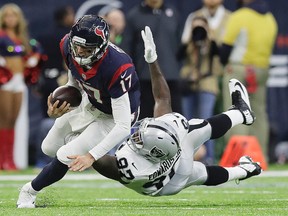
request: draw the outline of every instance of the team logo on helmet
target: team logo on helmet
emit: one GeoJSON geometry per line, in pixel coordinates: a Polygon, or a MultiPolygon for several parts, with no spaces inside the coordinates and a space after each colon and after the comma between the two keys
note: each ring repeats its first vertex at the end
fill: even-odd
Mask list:
{"type": "Polygon", "coordinates": [[[104,22],[103,21],[104,25],[105,26],[98,26],[96,27],[94,32],[95,32],[96,35],[101,37],[103,41],[107,41],[106,40],[104,29],[106,28],[106,23],[104,22]]]}
{"type": "Polygon", "coordinates": [[[160,149],[155,146],[155,147],[152,148],[150,152],[150,155],[153,157],[157,158],[161,158],[161,157],[165,156],[165,153],[160,149]]]}

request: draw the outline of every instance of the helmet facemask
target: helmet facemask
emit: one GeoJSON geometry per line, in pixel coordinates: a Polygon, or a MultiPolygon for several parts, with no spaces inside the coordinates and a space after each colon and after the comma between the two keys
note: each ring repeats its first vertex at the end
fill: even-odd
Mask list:
{"type": "Polygon", "coordinates": [[[108,44],[108,40],[107,42],[100,45],[100,47],[98,47],[94,45],[90,45],[85,42],[86,40],[77,36],[74,36],[70,41],[71,53],[73,58],[79,65],[84,66],[89,66],[100,59],[104,54],[106,50],[108,44]],[[91,49],[91,54],[88,56],[81,57],[78,52],[77,50],[77,46],[81,46],[84,49],[91,49]]]}

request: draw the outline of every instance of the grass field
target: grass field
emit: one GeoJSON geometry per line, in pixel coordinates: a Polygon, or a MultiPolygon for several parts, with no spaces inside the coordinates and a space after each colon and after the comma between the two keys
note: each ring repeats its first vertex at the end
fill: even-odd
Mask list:
{"type": "MultiPolygon", "coordinates": [[[[242,215],[269,215],[273,216],[284,215],[288,215],[288,178],[287,171],[278,171],[269,175],[264,175],[252,178],[242,182],[238,186],[235,182],[231,182],[215,187],[200,186],[187,188],[177,195],[157,198],[140,195],[124,187],[115,181],[104,179],[88,170],[85,175],[73,174],[69,174],[66,178],[52,186],[47,188],[37,196],[37,202],[38,208],[34,209],[16,209],[16,202],[18,197],[19,189],[23,184],[32,179],[35,174],[32,170],[20,172],[16,175],[12,173],[0,173],[0,202],[0,215],[7,216],[37,215],[41,216],[68,215],[99,215],[103,216],[114,215],[128,216],[141,215],[172,216],[197,215],[214,215],[212,216],[225,215],[233,216],[242,215]]],[[[279,170],[276,166],[274,170],[279,170]]]]}

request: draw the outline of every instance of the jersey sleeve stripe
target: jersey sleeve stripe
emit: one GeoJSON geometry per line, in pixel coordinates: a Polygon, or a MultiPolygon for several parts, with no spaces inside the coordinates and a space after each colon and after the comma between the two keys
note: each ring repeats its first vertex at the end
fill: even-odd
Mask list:
{"type": "Polygon", "coordinates": [[[108,87],[109,90],[111,87],[115,82],[121,74],[129,68],[133,66],[131,63],[126,63],[128,64],[121,65],[117,70],[113,76],[111,81],[108,87]]]}
{"type": "Polygon", "coordinates": [[[60,44],[60,49],[62,56],[65,61],[65,62],[68,67],[68,64],[64,50],[64,45],[65,41],[69,42],[67,41],[68,39],[68,34],[66,34],[62,39],[62,41],[61,39],[59,46],[60,44]]]}

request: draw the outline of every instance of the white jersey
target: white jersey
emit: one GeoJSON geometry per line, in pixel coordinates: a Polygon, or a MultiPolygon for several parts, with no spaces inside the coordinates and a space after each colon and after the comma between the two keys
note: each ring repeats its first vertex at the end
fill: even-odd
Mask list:
{"type": "MultiPolygon", "coordinates": [[[[141,194],[150,195],[156,195],[171,179],[174,175],[176,170],[179,165],[179,160],[181,153],[181,148],[178,152],[174,157],[168,160],[163,161],[159,163],[154,163],[150,161],[145,157],[138,154],[131,149],[127,143],[124,143],[116,152],[117,162],[122,182],[125,186],[136,191],[141,194]]],[[[157,118],[158,119],[164,121],[171,125],[175,130],[179,138],[180,144],[180,148],[182,142],[185,138],[188,133],[189,125],[188,121],[185,117],[178,113],[170,113],[157,118]]]]}

